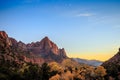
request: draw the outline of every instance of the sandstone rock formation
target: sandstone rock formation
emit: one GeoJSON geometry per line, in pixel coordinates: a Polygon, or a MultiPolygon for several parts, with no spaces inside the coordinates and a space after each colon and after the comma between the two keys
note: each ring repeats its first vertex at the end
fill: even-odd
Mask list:
{"type": "Polygon", "coordinates": [[[41,41],[29,43],[30,44],[26,44],[21,41],[17,42],[19,41],[17,41],[13,38],[7,37],[9,36],[5,33],[7,32],[1,31],[0,32],[0,54],[4,53],[5,55],[6,53],[10,54],[15,55],[13,56],[17,59],[15,60],[19,62],[19,59],[24,61],[26,62],[30,62],[34,63],[41,64],[44,62],[49,62],[53,61],[60,62],[64,59],[69,58],[66,55],[66,53],[64,49],[63,47],[63,49],[59,49],[56,44],[51,41],[48,37],[43,38],[41,41]]]}
{"type": "Polygon", "coordinates": [[[65,58],[67,58],[66,53],[64,49],[58,49],[57,45],[51,41],[50,40],[48,37],[43,38],[40,42],[32,43],[27,45],[29,51],[31,51],[31,52],[36,54],[37,55],[41,56],[42,57],[47,61],[47,60],[51,61],[52,60],[58,61],[58,62],[65,58]]]}

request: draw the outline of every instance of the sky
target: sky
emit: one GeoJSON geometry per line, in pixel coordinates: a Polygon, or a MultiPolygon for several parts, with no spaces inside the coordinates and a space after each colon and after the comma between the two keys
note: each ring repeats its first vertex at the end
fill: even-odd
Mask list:
{"type": "Polygon", "coordinates": [[[0,0],[0,30],[2,30],[6,31],[9,36],[14,38],[18,41],[21,41],[25,43],[29,43],[39,41],[46,36],[48,36],[53,42],[57,44],[59,48],[65,48],[66,52],[69,57],[81,58],[86,59],[94,59],[103,61],[107,60],[118,52],[118,48],[120,47],[120,0],[0,0]]]}

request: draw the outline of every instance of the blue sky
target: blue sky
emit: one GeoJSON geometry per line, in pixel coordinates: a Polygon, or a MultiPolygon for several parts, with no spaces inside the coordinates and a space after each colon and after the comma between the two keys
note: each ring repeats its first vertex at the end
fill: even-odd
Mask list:
{"type": "Polygon", "coordinates": [[[2,30],[6,31],[9,35],[9,36],[13,37],[19,41],[20,40],[26,43],[29,43],[33,41],[40,41],[43,37],[47,36],[61,48],[64,47],[66,50],[68,56],[73,57],[78,57],[87,59],[91,59],[106,60],[113,56],[117,51],[120,46],[120,0],[0,0],[0,30],[2,30]]]}

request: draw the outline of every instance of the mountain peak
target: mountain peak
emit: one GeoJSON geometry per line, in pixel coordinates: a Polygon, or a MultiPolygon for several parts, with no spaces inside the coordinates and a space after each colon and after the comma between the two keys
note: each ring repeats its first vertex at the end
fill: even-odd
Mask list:
{"type": "Polygon", "coordinates": [[[37,42],[29,44],[28,48],[29,48],[31,52],[41,56],[47,61],[54,60],[59,62],[66,58],[67,58],[67,56],[64,48],[60,49],[59,49],[57,45],[53,42],[46,36],[47,37],[45,37],[39,42],[37,42]]]}
{"type": "Polygon", "coordinates": [[[46,44],[50,46],[52,44],[50,43],[54,43],[46,36],[39,42],[45,44],[46,44]]]}
{"type": "Polygon", "coordinates": [[[1,43],[2,43],[6,44],[3,46],[7,45],[5,46],[10,46],[11,45],[11,41],[10,41],[6,32],[4,31],[0,31],[0,37],[1,43]]]}
{"type": "Polygon", "coordinates": [[[43,46],[40,48],[43,48],[47,50],[48,50],[49,47],[49,49],[53,47],[54,44],[47,36],[43,38],[40,42],[40,44],[43,46]]]}
{"type": "Polygon", "coordinates": [[[50,39],[46,36],[40,41],[50,41],[50,39]]]}
{"type": "Polygon", "coordinates": [[[48,36],[46,36],[42,39],[49,40],[48,36]]]}
{"type": "Polygon", "coordinates": [[[5,38],[9,37],[8,36],[5,31],[0,31],[0,37],[5,38]]]}
{"type": "Polygon", "coordinates": [[[42,53],[50,53],[51,52],[57,55],[59,54],[59,50],[56,44],[53,42],[47,37],[43,38],[40,42],[40,49],[44,51],[46,51],[42,53]]]}

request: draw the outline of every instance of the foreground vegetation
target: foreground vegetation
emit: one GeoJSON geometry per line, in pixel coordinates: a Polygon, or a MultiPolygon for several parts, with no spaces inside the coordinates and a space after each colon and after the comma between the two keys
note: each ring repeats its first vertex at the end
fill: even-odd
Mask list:
{"type": "Polygon", "coordinates": [[[26,63],[26,62],[22,64],[16,63],[15,61],[11,61],[7,60],[8,61],[2,60],[1,59],[0,66],[0,80],[104,80],[104,76],[106,75],[106,71],[102,66],[94,67],[82,64],[80,65],[79,63],[79,65],[75,63],[69,59],[66,60],[64,60],[61,64],[55,63],[57,62],[52,62],[48,64],[46,63],[45,63],[41,65],[34,64],[30,63],[26,63]]]}

